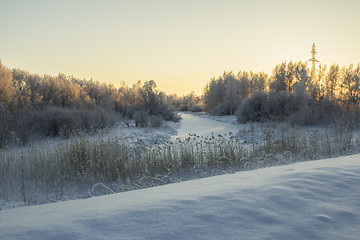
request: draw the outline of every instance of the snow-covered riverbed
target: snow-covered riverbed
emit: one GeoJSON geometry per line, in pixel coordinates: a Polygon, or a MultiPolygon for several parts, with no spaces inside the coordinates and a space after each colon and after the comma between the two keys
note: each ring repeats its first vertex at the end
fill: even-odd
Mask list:
{"type": "MultiPolygon", "coordinates": [[[[223,135],[231,133],[236,134],[239,129],[239,125],[229,123],[225,121],[221,121],[204,117],[206,115],[202,115],[202,117],[188,113],[180,113],[182,120],[176,135],[172,136],[172,138],[185,138],[191,134],[195,134],[199,136],[208,136],[212,134],[217,135],[223,135]]],[[[223,118],[224,119],[227,117],[223,118]]]]}
{"type": "MultiPolygon", "coordinates": [[[[197,114],[185,112],[178,113],[183,118],[179,123],[169,122],[165,122],[163,126],[158,128],[147,127],[145,128],[135,127],[132,123],[129,127],[123,124],[121,124],[116,128],[110,130],[105,134],[101,137],[105,138],[117,137],[128,142],[140,140],[148,144],[159,143],[163,143],[170,140],[174,140],[178,138],[185,138],[189,136],[189,134],[206,137],[214,133],[214,136],[221,135],[229,135],[230,131],[233,135],[237,134],[240,128],[244,128],[245,125],[236,124],[235,116],[211,116],[204,113],[197,114]]],[[[102,136],[96,136],[98,138],[102,136]]]]}

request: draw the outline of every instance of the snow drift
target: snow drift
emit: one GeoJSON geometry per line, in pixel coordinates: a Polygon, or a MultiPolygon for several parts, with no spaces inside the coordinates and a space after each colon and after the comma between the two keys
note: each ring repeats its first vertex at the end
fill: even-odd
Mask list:
{"type": "Polygon", "coordinates": [[[4,210],[0,211],[0,239],[293,239],[358,239],[360,235],[360,155],[292,164],[285,166],[267,168],[178,183],[169,185],[82,200],[78,200],[4,210]]]}

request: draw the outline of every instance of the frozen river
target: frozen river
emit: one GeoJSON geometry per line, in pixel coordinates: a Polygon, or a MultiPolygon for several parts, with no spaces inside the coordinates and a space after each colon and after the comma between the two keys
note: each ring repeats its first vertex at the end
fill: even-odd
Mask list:
{"type": "Polygon", "coordinates": [[[211,119],[205,116],[196,116],[189,113],[178,113],[182,118],[180,126],[178,130],[178,134],[172,138],[185,138],[191,134],[195,134],[199,136],[208,136],[212,134],[217,135],[223,135],[231,133],[236,134],[239,129],[239,125],[228,123],[229,122],[214,119],[211,119]]]}

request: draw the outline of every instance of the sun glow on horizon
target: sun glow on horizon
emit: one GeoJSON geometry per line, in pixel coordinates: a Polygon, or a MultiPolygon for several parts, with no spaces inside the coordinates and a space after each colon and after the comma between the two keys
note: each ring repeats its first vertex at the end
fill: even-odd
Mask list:
{"type": "Polygon", "coordinates": [[[68,0],[53,2],[37,0],[33,1],[3,1],[0,11],[0,22],[2,29],[2,37],[0,41],[0,58],[3,64],[11,68],[18,68],[34,73],[56,75],[60,72],[80,78],[92,79],[118,86],[123,82],[131,85],[141,81],[155,80],[160,90],[181,95],[195,91],[198,95],[202,94],[202,89],[211,78],[219,76],[225,71],[247,71],[271,73],[274,67],[284,61],[307,61],[311,56],[311,43],[316,43],[318,53],[317,58],[323,64],[330,65],[334,63],[344,66],[360,63],[360,33],[352,23],[360,22],[360,16],[357,11],[360,7],[360,2],[354,0],[332,1],[312,1],[308,0],[300,2],[280,0],[274,1],[234,1],[230,0],[224,1],[164,1],[160,0],[146,1],[142,0],[132,1],[72,1],[68,0]]]}

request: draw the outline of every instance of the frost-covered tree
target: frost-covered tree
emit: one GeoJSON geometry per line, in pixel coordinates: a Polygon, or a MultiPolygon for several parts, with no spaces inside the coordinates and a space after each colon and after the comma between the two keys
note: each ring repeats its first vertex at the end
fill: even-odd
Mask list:
{"type": "Polygon", "coordinates": [[[287,91],[288,87],[288,84],[286,80],[286,63],[282,63],[282,64],[276,66],[273,71],[272,74],[272,79],[270,85],[270,91],[275,92],[287,91]]]}
{"type": "Polygon", "coordinates": [[[287,87],[286,91],[289,92],[293,92],[294,79],[296,76],[296,75],[298,68],[299,65],[290,61],[287,65],[285,75],[285,81],[287,85],[287,87]]]}
{"type": "Polygon", "coordinates": [[[250,83],[251,93],[259,91],[261,92],[265,92],[266,91],[268,86],[267,87],[268,81],[268,75],[263,72],[259,73],[254,73],[250,72],[250,83]]]}
{"type": "Polygon", "coordinates": [[[12,73],[9,69],[2,65],[1,60],[0,62],[0,102],[3,102],[8,108],[13,106],[15,104],[14,100],[15,92],[15,88],[13,84],[12,73]]]}
{"type": "MultiPolygon", "coordinates": [[[[298,62],[294,71],[293,72],[294,76],[297,78],[298,82],[302,83],[304,86],[308,86],[310,83],[309,69],[307,67],[307,63],[302,62],[298,62]]],[[[294,85],[293,83],[292,87],[292,89],[294,85]]]]}
{"type": "Polygon", "coordinates": [[[339,72],[340,70],[339,65],[335,64],[331,65],[328,73],[327,74],[325,79],[326,83],[326,88],[327,96],[330,100],[334,100],[336,96],[339,86],[338,87],[339,79],[339,72]]]}
{"type": "Polygon", "coordinates": [[[225,75],[223,75],[224,83],[225,94],[223,103],[218,105],[217,114],[224,115],[234,114],[240,102],[242,91],[246,91],[245,88],[249,88],[246,86],[245,80],[241,81],[238,81],[235,76],[232,72],[230,72],[225,75]]]}
{"type": "Polygon", "coordinates": [[[349,67],[345,67],[342,69],[342,73],[343,77],[342,78],[342,82],[341,87],[342,85],[342,92],[341,90],[343,102],[351,103],[355,104],[359,103],[360,97],[360,65],[359,63],[355,69],[352,63],[349,67]]]}
{"type": "Polygon", "coordinates": [[[324,98],[326,94],[326,90],[325,79],[327,66],[325,65],[319,64],[317,71],[315,72],[312,78],[310,78],[308,89],[310,96],[313,100],[320,101],[322,101],[324,98]]]}
{"type": "Polygon", "coordinates": [[[119,119],[119,113],[126,117],[133,118],[136,111],[143,110],[151,117],[149,121],[151,126],[159,126],[163,120],[180,121],[178,117],[165,101],[165,94],[158,90],[154,81],[146,82],[142,87],[140,81],[129,88],[124,82],[119,88],[109,84],[102,83],[92,80],[82,80],[61,73],[56,76],[32,74],[28,72],[17,69],[11,71],[0,63],[0,93],[1,115],[11,113],[10,117],[1,116],[2,124],[0,129],[7,129],[7,133],[1,134],[0,145],[6,143],[9,137],[9,132],[14,132],[13,138],[20,139],[20,142],[25,143],[34,135],[39,136],[68,136],[74,131],[79,130],[90,131],[110,127],[119,119]]]}
{"type": "Polygon", "coordinates": [[[157,86],[154,80],[150,80],[145,82],[142,87],[137,90],[139,91],[140,103],[142,104],[142,108],[141,111],[145,111],[150,117],[155,115],[160,116],[165,120],[175,121],[179,121],[180,120],[179,116],[177,116],[171,108],[170,105],[165,102],[165,94],[157,89],[157,86]]]}
{"type": "Polygon", "coordinates": [[[139,91],[140,99],[146,110],[151,114],[155,114],[156,108],[157,110],[157,105],[161,103],[163,100],[160,95],[156,84],[154,80],[149,80],[151,81],[146,81],[143,85],[143,87],[139,89],[139,91]]]}
{"type": "Polygon", "coordinates": [[[238,89],[240,100],[241,101],[245,100],[246,98],[250,96],[252,90],[251,87],[250,77],[248,72],[242,71],[244,72],[239,72],[238,75],[237,74],[239,84],[238,85],[239,91],[238,89]]]}
{"type": "MultiPolygon", "coordinates": [[[[203,99],[204,103],[204,107],[205,111],[209,112],[217,107],[218,105],[219,104],[224,102],[225,94],[225,88],[224,83],[222,77],[217,78],[219,79],[213,78],[212,78],[208,84],[204,87],[203,99]]],[[[224,75],[226,74],[225,72],[224,75]]]]}

